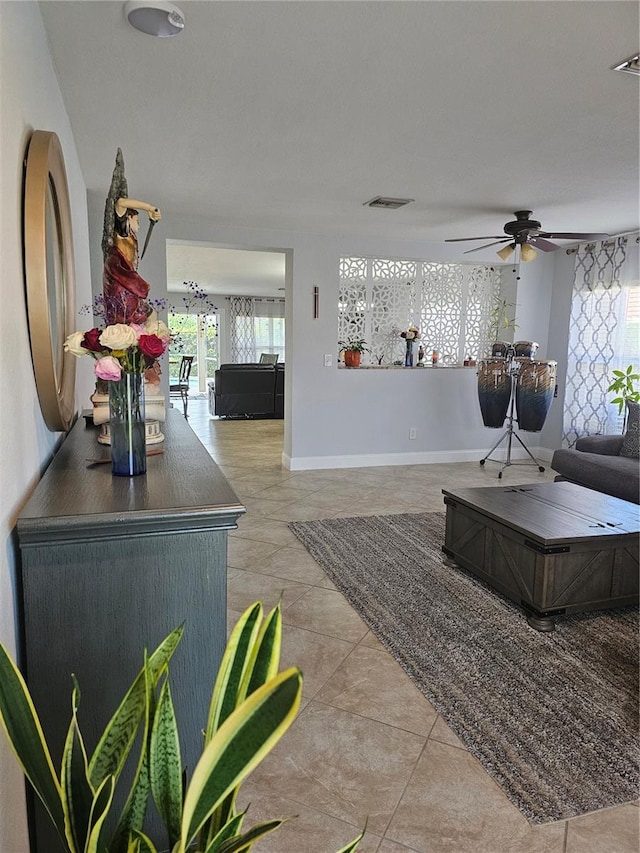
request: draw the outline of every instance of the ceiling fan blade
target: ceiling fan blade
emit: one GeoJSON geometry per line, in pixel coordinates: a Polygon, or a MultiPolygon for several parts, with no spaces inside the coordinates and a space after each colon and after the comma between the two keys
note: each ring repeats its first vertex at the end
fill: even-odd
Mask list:
{"type": "Polygon", "coordinates": [[[558,239],[589,240],[595,240],[606,239],[612,235],[605,233],[586,233],[564,232],[543,232],[543,236],[558,239]]]}
{"type": "Polygon", "coordinates": [[[549,252],[558,250],[561,247],[543,238],[535,236],[531,238],[528,242],[535,247],[538,248],[544,252],[549,252]]]}
{"type": "Polygon", "coordinates": [[[451,242],[472,241],[476,240],[497,239],[501,239],[504,235],[490,235],[488,236],[477,237],[469,238],[453,238],[445,239],[444,243],[445,242],[451,242]]]}
{"type": "Polygon", "coordinates": [[[507,238],[505,239],[501,239],[491,243],[480,246],[470,250],[465,251],[463,254],[465,254],[494,246],[500,244],[511,242],[511,238],[507,238]]]}

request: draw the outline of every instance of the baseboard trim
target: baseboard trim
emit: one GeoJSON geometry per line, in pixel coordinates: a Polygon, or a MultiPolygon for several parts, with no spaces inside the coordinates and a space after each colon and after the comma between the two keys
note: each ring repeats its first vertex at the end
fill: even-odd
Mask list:
{"type": "MultiPolygon", "coordinates": [[[[377,467],[466,462],[479,462],[487,453],[486,448],[481,450],[445,451],[430,451],[406,453],[367,454],[357,455],[298,457],[291,457],[283,452],[282,457],[283,468],[294,471],[377,467]]],[[[546,448],[530,447],[532,454],[542,462],[550,462],[553,451],[546,448]]],[[[522,448],[512,448],[511,458],[519,462],[529,460],[527,453],[522,448]]],[[[503,464],[507,453],[501,449],[493,454],[489,462],[503,464]]],[[[536,470],[533,462],[531,462],[532,469],[536,470]]]]}

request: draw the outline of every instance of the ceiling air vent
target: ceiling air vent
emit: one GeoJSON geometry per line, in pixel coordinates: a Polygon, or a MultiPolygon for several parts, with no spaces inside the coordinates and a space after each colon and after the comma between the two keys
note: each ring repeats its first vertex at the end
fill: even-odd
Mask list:
{"type": "Polygon", "coordinates": [[[363,206],[368,206],[373,208],[396,209],[404,206],[414,201],[414,199],[404,198],[396,198],[377,196],[366,202],[365,202],[363,206]]]}
{"type": "Polygon", "coordinates": [[[633,74],[640,77],[640,54],[635,55],[630,57],[622,62],[612,66],[612,70],[633,74]]]}

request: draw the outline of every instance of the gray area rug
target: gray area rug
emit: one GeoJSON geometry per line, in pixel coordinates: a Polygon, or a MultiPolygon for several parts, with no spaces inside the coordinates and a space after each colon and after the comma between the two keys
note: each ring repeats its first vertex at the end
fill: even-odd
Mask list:
{"type": "Polygon", "coordinates": [[[445,566],[440,548],[444,540],[444,513],[423,513],[292,522],[289,527],[470,751],[532,824],[551,822],[634,800],[639,796],[638,703],[638,610],[632,607],[558,618],[556,631],[545,635],[529,627],[519,608],[461,570],[445,566]]]}

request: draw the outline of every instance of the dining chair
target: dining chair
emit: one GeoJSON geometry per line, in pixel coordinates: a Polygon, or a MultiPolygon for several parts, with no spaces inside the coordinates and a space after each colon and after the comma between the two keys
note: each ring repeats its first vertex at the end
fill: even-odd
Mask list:
{"type": "Polygon", "coordinates": [[[184,411],[184,417],[188,419],[189,379],[194,356],[189,356],[183,355],[181,359],[179,371],[178,381],[174,383],[170,383],[169,389],[170,393],[170,398],[175,397],[181,397],[184,411]]]}

